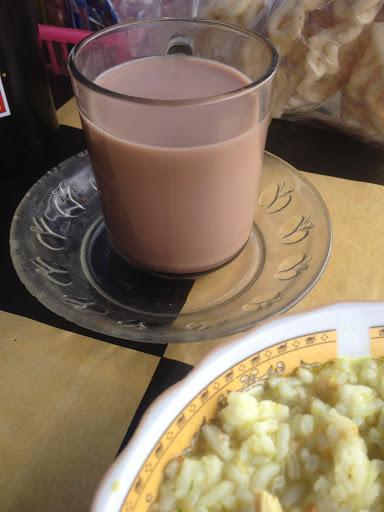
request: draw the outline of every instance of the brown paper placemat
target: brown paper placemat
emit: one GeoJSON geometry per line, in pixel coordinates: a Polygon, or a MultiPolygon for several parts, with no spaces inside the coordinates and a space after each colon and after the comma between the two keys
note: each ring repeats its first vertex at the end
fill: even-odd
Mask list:
{"type": "Polygon", "coordinates": [[[0,404],[1,409],[0,436],[1,471],[0,476],[0,510],[16,512],[84,512],[89,509],[92,497],[101,478],[114,459],[128,426],[155,371],[160,358],[64,331],[16,315],[0,312],[0,404]]]}
{"type": "Polygon", "coordinates": [[[75,98],[73,97],[60,108],[57,112],[58,119],[60,124],[62,124],[76,128],[81,128],[81,124],[80,119],[77,108],[75,98]]]}

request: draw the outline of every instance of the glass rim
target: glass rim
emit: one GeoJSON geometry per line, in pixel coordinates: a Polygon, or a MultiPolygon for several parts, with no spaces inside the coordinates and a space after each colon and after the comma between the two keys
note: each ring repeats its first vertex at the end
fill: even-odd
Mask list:
{"type": "Polygon", "coordinates": [[[214,20],[209,20],[197,18],[152,18],[154,19],[135,20],[113,25],[89,35],[74,46],[70,53],[68,61],[68,69],[71,77],[96,92],[110,97],[116,99],[128,102],[151,105],[184,106],[205,104],[238,97],[246,94],[259,88],[268,82],[275,75],[279,61],[279,57],[277,51],[274,46],[267,38],[260,34],[252,31],[232,24],[214,20]],[[148,25],[160,22],[163,23],[169,22],[196,23],[208,25],[217,26],[234,31],[247,36],[253,39],[261,40],[270,51],[271,55],[271,62],[266,72],[259,78],[244,86],[225,93],[198,98],[186,99],[166,99],[146,98],[138,96],[133,96],[117,92],[103,87],[88,79],[78,68],[76,62],[76,58],[79,52],[90,42],[106,34],[120,30],[124,27],[135,25],[148,25]]]}

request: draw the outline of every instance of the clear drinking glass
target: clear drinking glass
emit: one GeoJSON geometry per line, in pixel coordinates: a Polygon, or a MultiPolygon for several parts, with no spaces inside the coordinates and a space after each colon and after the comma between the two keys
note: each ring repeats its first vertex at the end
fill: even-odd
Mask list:
{"type": "Polygon", "coordinates": [[[164,273],[183,274],[198,273],[218,267],[235,257],[247,242],[251,232],[270,110],[272,83],[278,60],[273,46],[261,36],[241,28],[218,22],[193,19],[157,19],[135,21],[105,29],[90,36],[75,47],[70,55],[69,67],[95,176],[100,194],[105,223],[112,243],[116,250],[131,263],[145,269],[164,273]],[[171,73],[175,62],[186,66],[185,83],[196,82],[196,89],[206,90],[204,71],[223,73],[224,78],[239,79],[239,85],[232,89],[213,94],[190,94],[184,97],[181,82],[177,97],[143,93],[149,84],[152,89],[171,73]],[[148,85],[144,82],[135,95],[131,95],[125,79],[117,77],[113,87],[103,85],[103,79],[112,68],[123,70],[124,63],[147,57],[148,85]],[[164,66],[151,69],[159,56],[167,59],[164,66]],[[206,70],[206,65],[217,67],[206,70]]]}

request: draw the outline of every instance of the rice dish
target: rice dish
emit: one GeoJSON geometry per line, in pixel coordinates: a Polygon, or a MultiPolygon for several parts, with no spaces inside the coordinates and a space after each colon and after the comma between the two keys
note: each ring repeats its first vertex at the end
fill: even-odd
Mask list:
{"type": "Polygon", "coordinates": [[[290,376],[271,377],[258,383],[245,392],[233,392],[228,395],[226,403],[218,412],[213,422],[202,425],[193,447],[168,465],[156,501],[151,508],[151,512],[262,512],[271,511],[296,512],[384,512],[384,361],[366,358],[358,360],[341,359],[316,367],[301,366],[290,376]],[[269,505],[257,505],[261,495],[269,505]]]}

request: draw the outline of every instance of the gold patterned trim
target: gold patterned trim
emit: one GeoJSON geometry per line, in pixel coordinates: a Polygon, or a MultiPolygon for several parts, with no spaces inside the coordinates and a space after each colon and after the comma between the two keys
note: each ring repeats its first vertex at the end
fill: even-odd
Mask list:
{"type": "Polygon", "coordinates": [[[384,348],[384,326],[379,326],[375,327],[371,327],[369,330],[370,344],[371,355],[375,357],[379,357],[383,356],[384,348]]]}

